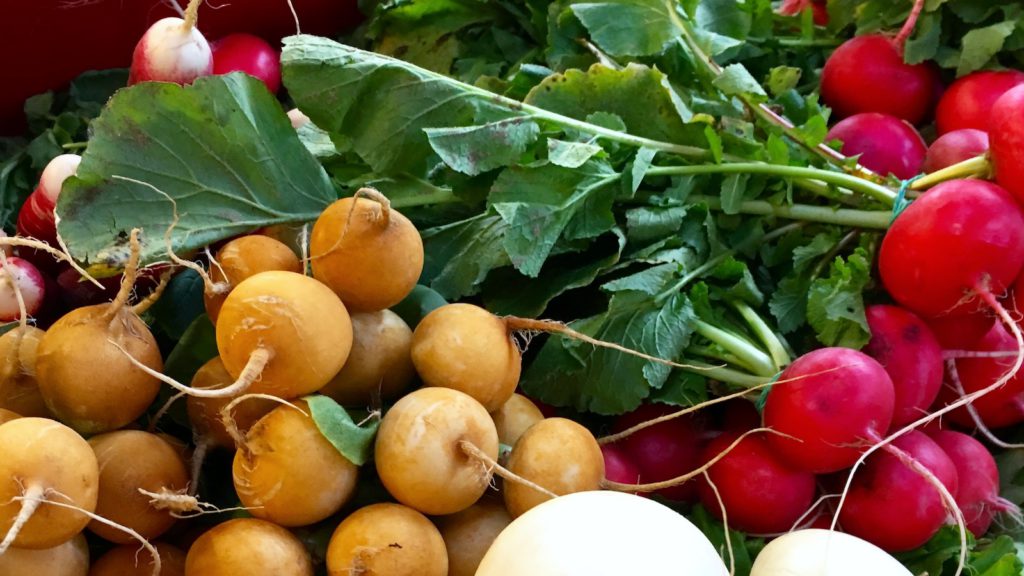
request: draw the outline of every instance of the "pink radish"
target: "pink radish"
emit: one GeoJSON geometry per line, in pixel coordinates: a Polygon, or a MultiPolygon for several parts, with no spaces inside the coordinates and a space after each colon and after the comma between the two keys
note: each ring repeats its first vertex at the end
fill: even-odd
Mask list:
{"type": "Polygon", "coordinates": [[[224,37],[216,41],[211,45],[213,60],[213,74],[225,74],[236,71],[241,71],[260,79],[267,87],[271,93],[275,93],[280,89],[281,79],[280,57],[278,51],[264,40],[254,35],[242,33],[236,33],[224,37]]]}
{"type": "MultiPolygon", "coordinates": [[[[701,503],[714,515],[721,518],[723,506],[726,511],[730,527],[746,532],[766,534],[787,532],[812,505],[816,489],[815,475],[794,469],[778,459],[763,436],[748,436],[722,458],[713,464],[707,473],[718,492],[717,496],[708,481],[699,482],[698,487],[701,503]],[[719,496],[723,503],[719,507],[719,496]]],[[[736,432],[727,432],[712,440],[704,450],[703,459],[705,463],[726,450],[741,434],[736,432]]]]}
{"type": "Polygon", "coordinates": [[[990,116],[995,101],[1007,91],[1024,83],[1024,72],[1014,70],[990,71],[974,72],[958,79],[950,85],[939,101],[936,111],[936,125],[939,135],[962,129],[972,129],[987,131],[991,128],[990,116]]]}
{"type": "Polygon", "coordinates": [[[923,432],[911,431],[886,446],[885,451],[872,454],[854,478],[839,518],[844,531],[868,541],[889,552],[905,551],[919,547],[929,540],[946,521],[948,514],[943,498],[937,487],[929,482],[915,466],[922,466],[943,484],[950,494],[956,494],[958,487],[957,468],[941,448],[923,432]]]}
{"type": "Polygon", "coordinates": [[[909,124],[896,117],[878,113],[860,113],[844,119],[831,128],[826,136],[826,140],[842,140],[841,152],[848,156],[860,156],[859,161],[864,167],[883,175],[892,174],[901,179],[908,179],[921,171],[927,150],[926,144],[918,132],[909,124]]]}
{"type": "Polygon", "coordinates": [[[893,383],[883,367],[874,359],[861,352],[845,348],[822,348],[803,355],[786,368],[768,394],[763,413],[764,425],[787,436],[769,435],[767,441],[782,459],[795,468],[809,472],[822,473],[834,472],[851,466],[863,452],[889,429],[893,417],[895,401],[893,383]]]}
{"type": "Polygon", "coordinates": [[[997,183],[1011,193],[1019,202],[1024,203],[1024,86],[1018,86],[1003,93],[992,107],[990,118],[991,127],[989,131],[991,158],[997,183]]]}
{"type": "Polygon", "coordinates": [[[203,0],[191,0],[184,14],[184,18],[168,17],[157,21],[146,31],[134,49],[128,80],[129,85],[147,81],[158,81],[188,84],[202,76],[210,75],[213,70],[213,60],[211,48],[206,39],[196,27],[198,9],[203,0]]]}
{"type": "MultiPolygon", "coordinates": [[[[1001,357],[974,357],[960,358],[955,361],[956,381],[950,374],[950,380],[940,393],[936,406],[941,407],[952,403],[961,397],[962,393],[955,388],[958,383],[965,393],[972,393],[989,387],[1003,376],[1014,364],[1013,355],[1001,357]]],[[[1000,428],[1024,422],[1024,373],[1017,372],[1004,386],[974,401],[971,405],[987,428],[1000,428]]],[[[1001,324],[997,324],[970,350],[978,352],[1004,352],[1011,353],[1017,350],[1017,343],[1001,324]]],[[[946,418],[962,427],[975,427],[975,421],[964,407],[950,412],[946,418]]]]}
{"type": "Polygon", "coordinates": [[[27,261],[17,257],[8,257],[0,269],[0,322],[12,322],[22,317],[21,305],[24,304],[24,311],[27,316],[34,316],[39,310],[42,305],[46,292],[44,278],[37,268],[27,261]],[[19,304],[19,292],[22,302],[19,304]]]}
{"type": "Polygon", "coordinates": [[[966,128],[948,132],[939,137],[928,149],[924,162],[923,171],[929,173],[945,168],[985,153],[989,147],[988,133],[975,129],[966,128]]]}
{"type": "Polygon", "coordinates": [[[986,310],[980,310],[972,313],[956,315],[945,315],[927,319],[926,322],[944,350],[971,350],[991,329],[995,322],[995,317],[986,310]]]}
{"type": "MultiPolygon", "coordinates": [[[[691,420],[684,416],[642,429],[628,436],[617,443],[639,468],[643,483],[667,480],[690,472],[699,466],[700,447],[698,426],[691,420]]],[[[678,410],[665,405],[647,404],[618,418],[613,428],[618,432],[643,422],[678,410]]],[[[657,493],[671,500],[684,501],[694,501],[697,495],[694,481],[661,490],[657,493]]],[[[630,483],[636,483],[635,477],[630,483]]]]}
{"type": "Polygon", "coordinates": [[[957,469],[959,486],[956,496],[957,503],[963,512],[968,529],[977,537],[983,536],[988,530],[996,514],[1000,512],[1005,512],[1019,517],[1021,511],[1011,502],[999,496],[999,474],[995,460],[983,444],[970,436],[959,432],[943,430],[929,433],[930,437],[949,457],[957,469]]]}
{"type": "Polygon", "coordinates": [[[43,170],[39,184],[20,209],[17,221],[17,231],[19,235],[32,237],[50,243],[56,243],[56,230],[54,209],[64,181],[76,173],[82,157],[74,154],[63,154],[53,158],[43,170]]]}
{"type": "Polygon", "coordinates": [[[895,394],[895,408],[891,428],[897,428],[914,421],[924,415],[937,396],[943,380],[943,366],[942,351],[937,340],[925,323],[913,313],[896,306],[874,305],[865,310],[872,337],[863,351],[882,364],[892,381],[895,394]]]}
{"type": "Polygon", "coordinates": [[[640,482],[640,470],[625,451],[614,445],[605,444],[600,447],[604,458],[605,470],[605,478],[608,480],[625,484],[634,484],[640,482]]]}

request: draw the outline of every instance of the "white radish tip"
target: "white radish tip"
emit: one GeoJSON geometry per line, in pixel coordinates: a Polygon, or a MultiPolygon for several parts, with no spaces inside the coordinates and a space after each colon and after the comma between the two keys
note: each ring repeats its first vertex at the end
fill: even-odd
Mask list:
{"type": "Polygon", "coordinates": [[[167,17],[155,22],[142,37],[136,47],[133,58],[130,83],[145,81],[163,81],[187,84],[200,77],[212,74],[213,68],[212,50],[207,40],[196,27],[186,27],[183,19],[175,17],[167,17]]]}
{"type": "Polygon", "coordinates": [[[310,118],[298,109],[295,108],[288,111],[287,115],[292,124],[293,128],[297,129],[310,122],[310,118]]]}
{"type": "Polygon", "coordinates": [[[69,177],[75,175],[83,157],[73,154],[62,154],[52,159],[43,170],[40,180],[40,188],[45,197],[55,204],[64,182],[69,177]]]}
{"type": "Polygon", "coordinates": [[[20,291],[25,307],[27,315],[31,316],[38,312],[45,295],[45,281],[38,269],[28,261],[15,257],[8,257],[6,267],[0,267],[0,321],[9,322],[21,318],[21,313],[16,290],[20,291]]]}

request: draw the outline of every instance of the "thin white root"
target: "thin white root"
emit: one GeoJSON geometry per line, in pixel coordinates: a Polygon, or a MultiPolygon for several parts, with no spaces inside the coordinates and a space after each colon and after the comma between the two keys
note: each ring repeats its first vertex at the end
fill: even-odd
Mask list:
{"type": "Polygon", "coordinates": [[[187,519],[209,514],[216,514],[233,511],[250,510],[263,507],[234,507],[222,509],[210,503],[202,502],[192,494],[161,488],[157,493],[138,488],[139,493],[149,497],[151,506],[157,510],[166,511],[173,517],[179,519],[187,519]]]}
{"type": "Polygon", "coordinates": [[[154,433],[157,427],[158,422],[163,418],[172,406],[175,403],[183,397],[187,395],[187,392],[182,391],[175,394],[168,399],[154,415],[148,426],[147,431],[151,433],[154,433]]]}
{"type": "Polygon", "coordinates": [[[301,30],[299,18],[295,7],[292,0],[286,0],[294,20],[296,32],[297,35],[301,34],[301,30]]]}
{"type": "MultiPolygon", "coordinates": [[[[973,403],[969,403],[965,407],[974,422],[977,429],[984,436],[993,444],[1004,449],[1013,449],[1024,448],[1024,444],[1014,444],[1005,442],[996,436],[987,426],[981,417],[973,403]]],[[[948,358],[946,365],[954,391],[962,398],[966,393],[961,380],[954,360],[948,358]]]]}
{"type": "Polygon", "coordinates": [[[552,499],[557,498],[558,495],[534,482],[512,472],[490,457],[474,444],[467,440],[461,440],[457,443],[460,450],[467,455],[477,460],[484,468],[488,481],[495,475],[499,476],[505,480],[516,483],[531,489],[552,499]]]}
{"type": "Polygon", "coordinates": [[[705,469],[703,476],[714,494],[722,515],[722,519],[724,530],[725,545],[729,560],[729,572],[730,576],[735,576],[735,555],[732,543],[728,521],[728,516],[727,511],[719,491],[716,485],[711,479],[707,471],[705,469]]]}
{"type": "Polygon", "coordinates": [[[55,229],[55,238],[60,248],[66,256],[66,260],[73,269],[82,277],[99,288],[103,289],[104,287],[100,282],[88,273],[85,269],[78,265],[70,255],[70,251],[67,245],[59,231],[59,226],[61,219],[54,209],[55,229]]]}
{"type": "Polygon", "coordinates": [[[828,499],[838,498],[839,494],[825,494],[820,497],[794,522],[789,531],[790,532],[797,530],[806,522],[817,518],[821,513],[816,514],[811,518],[817,508],[823,504],[828,499]]]}
{"type": "Polygon", "coordinates": [[[196,446],[191,455],[190,468],[190,474],[191,480],[188,490],[188,495],[195,496],[198,492],[202,468],[211,443],[206,437],[198,437],[195,442],[196,446]]]}
{"type": "MultiPolygon", "coordinates": [[[[84,278],[103,290],[103,285],[80,266],[75,261],[70,255],[66,245],[58,232],[57,237],[58,243],[63,251],[54,248],[48,244],[40,240],[34,238],[17,236],[0,238],[0,246],[11,246],[31,248],[48,254],[54,257],[56,260],[66,262],[84,278]]],[[[58,223],[60,217],[55,217],[58,223]]]]}
{"type": "Polygon", "coordinates": [[[136,315],[140,315],[144,313],[160,299],[169,284],[172,273],[169,271],[162,274],[158,284],[150,294],[136,304],[132,306],[131,310],[136,315]]]}
{"type": "Polygon", "coordinates": [[[19,324],[23,333],[28,323],[28,318],[27,309],[20,285],[17,280],[16,271],[9,262],[5,252],[0,249],[0,264],[6,273],[5,281],[10,284],[12,290],[15,296],[19,311],[19,324]]]}
{"type": "Polygon", "coordinates": [[[248,450],[245,436],[239,428],[233,416],[232,412],[237,405],[247,400],[258,398],[269,400],[288,406],[296,410],[305,416],[310,417],[310,415],[300,408],[289,402],[276,396],[265,394],[254,393],[242,395],[234,399],[226,405],[220,409],[220,418],[228,435],[234,440],[237,449],[245,451],[248,450]]]}
{"type": "Polygon", "coordinates": [[[45,491],[43,487],[37,484],[29,486],[25,489],[23,495],[13,499],[13,501],[21,501],[22,505],[18,515],[15,519],[4,538],[0,543],[0,555],[3,555],[13,544],[18,535],[25,525],[36,511],[41,503],[45,501],[45,491]]]}
{"type": "Polygon", "coordinates": [[[162,373],[143,364],[135,358],[125,349],[112,339],[107,341],[122,352],[136,368],[182,392],[192,396],[204,398],[223,398],[236,396],[249,388],[258,378],[274,354],[267,348],[259,348],[253,351],[246,365],[235,382],[225,387],[216,389],[204,389],[187,386],[162,373]]]}

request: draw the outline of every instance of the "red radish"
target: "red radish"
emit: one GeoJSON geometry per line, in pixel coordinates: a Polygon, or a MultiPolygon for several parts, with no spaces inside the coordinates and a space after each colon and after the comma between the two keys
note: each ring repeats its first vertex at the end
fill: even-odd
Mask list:
{"type": "Polygon", "coordinates": [[[854,478],[844,506],[840,512],[839,521],[846,532],[864,539],[889,552],[905,551],[919,547],[929,540],[946,521],[948,513],[939,490],[908,463],[913,460],[933,474],[951,494],[956,494],[958,487],[957,467],[939,446],[923,432],[914,430],[896,439],[884,451],[872,454],[854,478]]]}
{"type": "Polygon", "coordinates": [[[982,180],[952,180],[934,187],[910,204],[891,225],[882,242],[879,261],[881,279],[892,297],[903,306],[923,316],[968,313],[981,307],[974,296],[984,293],[1002,293],[1018,275],[1024,263],[1024,216],[1010,194],[997,185],[982,180]]]}
{"type": "Polygon", "coordinates": [[[82,158],[73,154],[62,154],[52,159],[43,170],[39,184],[19,210],[17,222],[17,231],[19,235],[32,237],[52,244],[56,242],[56,230],[54,209],[64,181],[69,177],[75,174],[82,158]]]}
{"type": "Polygon", "coordinates": [[[202,76],[210,75],[213,70],[213,60],[211,48],[205,37],[196,27],[197,13],[202,0],[191,0],[183,18],[169,17],[161,19],[152,24],[139,41],[134,49],[128,80],[129,85],[147,81],[161,81],[188,84],[202,76]]]}
{"type": "MultiPolygon", "coordinates": [[[[972,405],[985,425],[990,428],[1000,428],[1024,422],[1024,373],[1018,373],[1000,388],[974,401],[972,405]]],[[[956,374],[959,383],[965,393],[971,393],[987,388],[1003,376],[1014,363],[1013,355],[1001,357],[958,358],[955,362],[956,374]]],[[[983,339],[971,348],[976,351],[987,352],[1015,352],[1018,344],[1001,324],[996,324],[983,339]]],[[[941,391],[936,406],[940,407],[952,403],[961,396],[952,379],[941,391]]],[[[972,427],[976,424],[965,407],[951,412],[947,416],[952,422],[965,427],[972,427]]]]}
{"type": "Polygon", "coordinates": [[[736,399],[724,403],[721,429],[727,432],[742,432],[756,428],[761,425],[761,416],[753,402],[743,399],[736,399]]]}
{"type": "Polygon", "coordinates": [[[937,396],[943,380],[943,364],[942,351],[937,340],[925,323],[913,313],[895,306],[876,305],[866,308],[866,316],[872,337],[863,351],[878,361],[885,369],[893,383],[895,395],[895,406],[891,428],[897,428],[914,421],[924,415],[937,396]]]}
{"type": "Polygon", "coordinates": [[[829,19],[826,2],[822,0],[784,0],[778,10],[779,14],[790,16],[797,15],[807,9],[813,10],[813,20],[816,25],[825,26],[829,23],[829,19]]]}
{"type": "Polygon", "coordinates": [[[1024,83],[1024,72],[1013,70],[993,71],[987,70],[972,73],[958,79],[950,85],[939,101],[936,111],[936,127],[940,135],[953,131],[970,128],[987,132],[991,128],[990,117],[994,103],[1007,91],[1024,83]]]}
{"type": "Polygon", "coordinates": [[[908,179],[921,171],[927,151],[927,147],[923,139],[911,125],[893,116],[877,113],[860,113],[844,119],[831,128],[826,136],[826,140],[842,140],[841,152],[848,156],[860,156],[859,163],[868,169],[883,175],[892,174],[901,179],[908,179]]]}
{"type": "MultiPolygon", "coordinates": [[[[671,479],[690,472],[699,467],[700,447],[699,428],[690,418],[683,416],[642,429],[620,440],[618,444],[639,468],[643,482],[656,482],[671,479]]],[[[677,408],[654,404],[647,404],[618,418],[613,427],[614,431],[621,431],[646,421],[677,411],[677,408]]],[[[656,492],[666,498],[679,501],[695,501],[697,496],[695,482],[688,482],[656,492]]]]}
{"type": "Polygon", "coordinates": [[[991,160],[993,164],[996,182],[1010,192],[1020,202],[1024,203],[1024,86],[1017,86],[1004,93],[993,105],[990,117],[991,127],[989,131],[991,160]]]}
{"type": "Polygon", "coordinates": [[[604,458],[605,472],[605,478],[608,480],[625,484],[635,484],[640,483],[640,470],[623,449],[614,445],[607,444],[600,447],[604,458]]]}
{"type": "Polygon", "coordinates": [[[987,532],[996,514],[1003,511],[1019,517],[1020,511],[1015,504],[999,496],[999,474],[995,460],[983,444],[970,436],[959,432],[943,430],[928,434],[949,457],[957,469],[958,475],[958,489],[956,495],[956,500],[964,515],[967,527],[976,537],[980,537],[987,532]]]}
{"type": "Polygon", "coordinates": [[[38,269],[26,260],[16,257],[9,257],[0,269],[0,322],[10,322],[21,318],[21,306],[18,301],[17,291],[21,294],[26,316],[34,316],[39,310],[43,302],[46,291],[45,286],[45,279],[38,269]]]}
{"type": "Polygon", "coordinates": [[[945,315],[927,319],[926,322],[944,350],[970,350],[985,336],[995,323],[995,318],[986,310],[980,310],[969,314],[951,315],[945,315]]]}
{"type": "Polygon", "coordinates": [[[829,105],[838,116],[843,117],[866,112],[874,112],[892,115],[916,125],[928,116],[937,97],[940,81],[938,69],[930,62],[913,65],[904,63],[901,49],[893,39],[877,34],[871,34],[850,39],[837,48],[825,63],[821,78],[821,95],[824,102],[829,105]]]}
{"type": "Polygon", "coordinates": [[[213,74],[225,74],[236,71],[241,71],[262,80],[272,94],[278,92],[281,82],[280,55],[269,43],[257,36],[243,33],[236,33],[224,37],[216,41],[211,45],[213,60],[213,74]]]}
{"type": "Polygon", "coordinates": [[[975,129],[966,128],[951,131],[944,134],[934,141],[928,149],[924,162],[923,171],[927,173],[934,172],[985,153],[989,147],[988,133],[975,129]]]}
{"type": "Polygon", "coordinates": [[[889,429],[894,412],[895,398],[892,381],[886,371],[877,361],[863,353],[850,349],[833,347],[818,349],[803,355],[786,368],[768,394],[763,416],[765,426],[786,435],[769,435],[767,441],[779,455],[794,468],[815,473],[835,472],[851,466],[863,452],[889,429]]]}
{"type": "MultiPolygon", "coordinates": [[[[707,473],[718,492],[717,496],[708,481],[700,481],[698,486],[701,503],[716,517],[722,518],[722,506],[727,514],[730,527],[755,534],[770,534],[788,531],[812,505],[816,489],[815,475],[790,468],[774,454],[763,436],[748,436],[712,466],[707,473]],[[720,496],[723,506],[717,502],[720,496]]],[[[741,434],[736,432],[728,432],[712,440],[704,450],[703,461],[707,462],[727,449],[741,434]]]]}

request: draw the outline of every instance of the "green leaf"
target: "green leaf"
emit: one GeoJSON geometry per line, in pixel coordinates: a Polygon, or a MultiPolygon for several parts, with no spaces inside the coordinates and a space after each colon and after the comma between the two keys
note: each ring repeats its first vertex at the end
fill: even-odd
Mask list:
{"type": "Polygon", "coordinates": [[[432,311],[448,303],[439,293],[429,287],[417,284],[413,289],[403,300],[390,309],[400,316],[413,330],[423,318],[432,311]]]}
{"type": "Polygon", "coordinates": [[[870,261],[865,250],[859,247],[855,252],[845,259],[837,257],[831,266],[829,274],[812,282],[808,291],[807,310],[807,320],[815,331],[820,342],[826,346],[842,346],[858,349],[864,346],[870,338],[870,333],[865,316],[862,291],[870,279],[870,261]]]}
{"type": "Polygon", "coordinates": [[[340,155],[337,145],[331,138],[329,133],[317,127],[311,122],[307,122],[296,130],[300,140],[307,149],[312,154],[321,161],[334,158],[340,155]]]}
{"type": "Polygon", "coordinates": [[[669,42],[679,37],[682,32],[674,18],[675,3],[664,0],[613,0],[597,3],[580,3],[572,5],[572,10],[590,33],[592,40],[603,50],[613,56],[645,56],[659,54],[669,42]]]}
{"type": "Polygon", "coordinates": [[[698,405],[708,400],[708,383],[705,377],[694,373],[682,370],[673,370],[664,385],[659,389],[653,390],[648,401],[684,407],[698,405]]]}
{"type": "Polygon", "coordinates": [[[778,96],[787,91],[796,87],[800,80],[802,75],[802,69],[788,66],[778,66],[771,69],[767,84],[769,92],[774,96],[778,96]]]}
{"type": "Polygon", "coordinates": [[[742,64],[731,64],[723,68],[721,75],[714,79],[713,84],[721,90],[725,94],[731,96],[750,96],[756,101],[762,101],[766,99],[767,95],[763,88],[742,64]]]}
{"type": "Polygon", "coordinates": [[[582,142],[573,142],[551,138],[547,139],[548,153],[548,159],[552,164],[568,168],[577,168],[583,165],[590,159],[604,150],[598,145],[582,142]]]}
{"type": "Polygon", "coordinates": [[[312,395],[303,398],[309,407],[311,416],[320,431],[324,436],[344,457],[357,466],[361,466],[368,461],[372,453],[375,436],[380,423],[380,418],[374,418],[368,423],[363,426],[357,425],[345,409],[331,398],[323,395],[312,395]]]}
{"type": "Polygon", "coordinates": [[[180,382],[189,382],[201,366],[218,355],[216,340],[215,329],[208,316],[204,313],[197,317],[180,336],[176,338],[177,343],[168,356],[164,366],[164,373],[180,382]]]}
{"type": "Polygon", "coordinates": [[[172,278],[160,299],[149,309],[149,315],[153,317],[153,326],[159,329],[172,339],[177,340],[183,338],[185,334],[205,312],[205,306],[203,298],[204,288],[204,282],[194,270],[185,270],[172,278]]]}
{"type": "MultiPolygon", "coordinates": [[[[766,544],[762,538],[750,538],[741,532],[729,529],[728,534],[734,556],[736,576],[749,576],[753,564],[753,560],[766,544]]],[[[701,530],[712,544],[724,557],[727,549],[725,538],[726,531],[724,525],[712,516],[703,505],[698,505],[692,509],[688,516],[697,528],[701,530]]]]}
{"type": "Polygon", "coordinates": [[[746,199],[747,187],[750,178],[750,174],[732,174],[725,177],[722,182],[721,194],[722,204],[722,210],[727,214],[738,214],[742,202],[746,199]]]}
{"type": "Polygon", "coordinates": [[[282,108],[260,81],[239,72],[230,75],[205,77],[186,87],[168,83],[141,83],[118,92],[92,124],[92,137],[76,176],[65,182],[56,210],[61,218],[60,231],[75,257],[99,273],[119,270],[128,257],[127,238],[132,228],[143,229],[142,262],[147,263],[167,259],[163,237],[173,220],[172,198],[176,203],[179,217],[172,239],[175,252],[186,253],[217,241],[270,224],[312,220],[337,196],[324,171],[301,143],[282,108]],[[146,186],[114,177],[126,177],[148,183],[163,193],[146,186]]]}
{"type": "Polygon", "coordinates": [[[489,212],[455,223],[425,230],[421,232],[425,248],[424,270],[421,280],[448,300],[456,300],[464,296],[475,294],[491,269],[510,264],[503,246],[503,239],[508,226],[500,215],[489,212]]]}
{"type": "Polygon", "coordinates": [[[642,243],[668,236],[679,230],[687,211],[686,207],[671,207],[667,208],[649,207],[639,207],[626,211],[627,225],[627,236],[631,242],[637,242],[642,243]]]}
{"type": "Polygon", "coordinates": [[[448,73],[460,50],[460,39],[455,33],[469,26],[494,20],[495,12],[493,5],[483,2],[451,0],[432,0],[425,2],[396,3],[382,11],[374,21],[370,33],[376,37],[375,52],[397,57],[434,71],[448,73]]]}
{"type": "Polygon", "coordinates": [[[1014,21],[1008,21],[981,28],[975,28],[965,34],[962,41],[962,50],[960,62],[957,68],[957,75],[961,76],[981,68],[987,63],[1002,49],[1004,41],[1012,34],[1018,23],[1014,21]]]}
{"type": "Polygon", "coordinates": [[[449,128],[429,128],[425,130],[431,146],[448,166],[460,172],[471,176],[516,163],[531,144],[535,143],[540,131],[539,125],[532,121],[520,116],[476,126],[449,128]]]}
{"type": "Polygon", "coordinates": [[[638,150],[630,167],[629,172],[628,191],[630,198],[637,192],[648,170],[651,166],[657,151],[646,147],[643,147],[638,150]]]}

